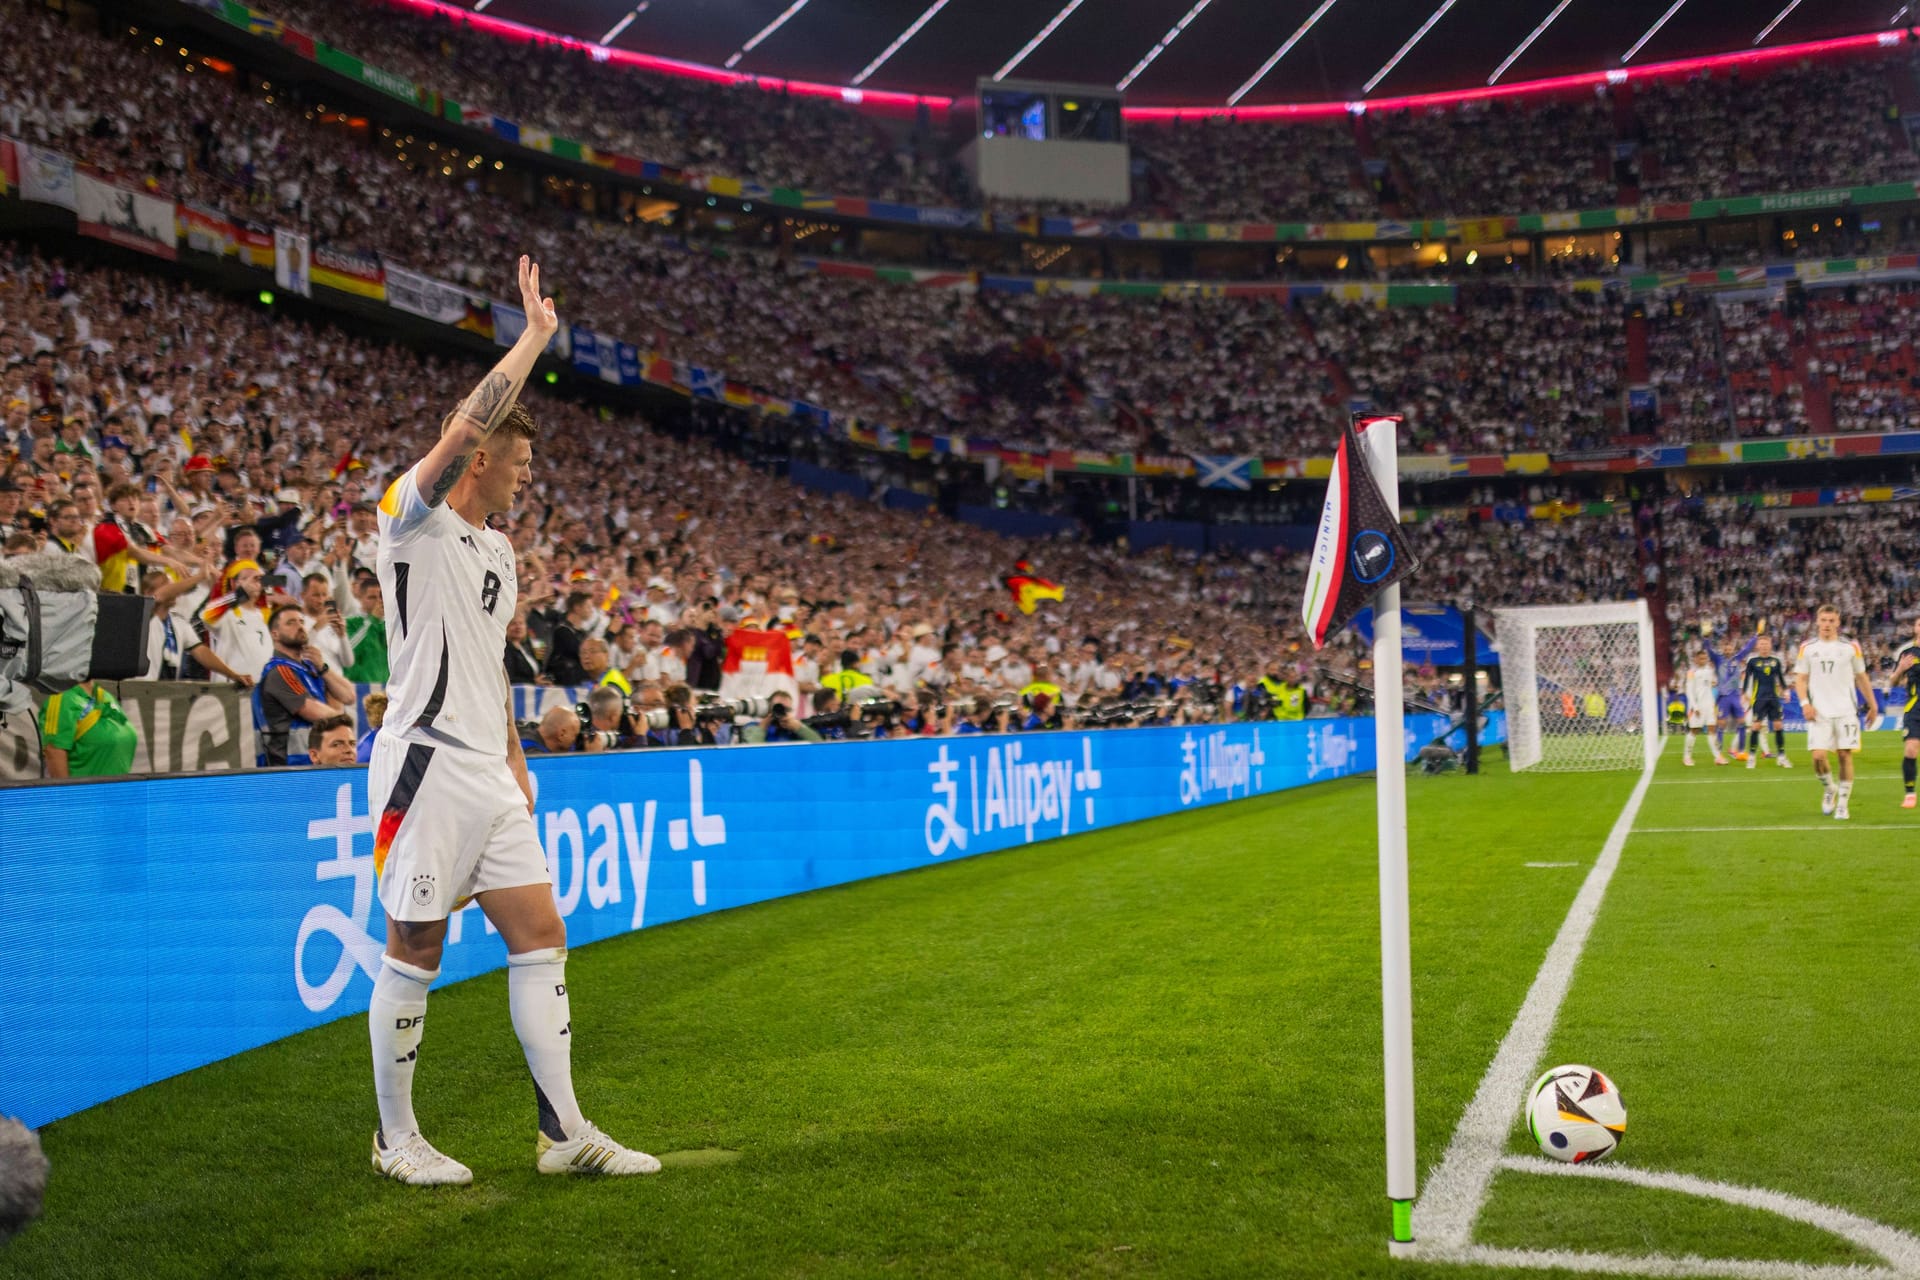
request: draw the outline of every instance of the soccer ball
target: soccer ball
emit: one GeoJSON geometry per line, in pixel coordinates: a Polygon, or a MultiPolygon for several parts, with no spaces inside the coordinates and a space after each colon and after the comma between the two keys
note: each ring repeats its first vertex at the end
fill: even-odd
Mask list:
{"type": "Polygon", "coordinates": [[[1626,1112],[1616,1085],[1600,1071],[1584,1065],[1563,1065],[1552,1068],[1535,1081],[1528,1094],[1526,1110],[1529,1131],[1544,1154],[1561,1162],[1584,1163],[1604,1158],[1616,1148],[1625,1132],[1626,1112]]]}

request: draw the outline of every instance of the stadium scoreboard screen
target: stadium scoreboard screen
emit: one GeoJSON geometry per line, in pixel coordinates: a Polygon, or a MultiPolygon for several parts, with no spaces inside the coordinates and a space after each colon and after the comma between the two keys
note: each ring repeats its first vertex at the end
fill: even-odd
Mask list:
{"type": "Polygon", "coordinates": [[[1061,83],[984,79],[978,82],[979,133],[969,151],[980,192],[987,196],[1075,201],[1096,205],[1124,205],[1130,198],[1130,162],[1122,116],[1123,95],[1109,88],[1061,83]]]}

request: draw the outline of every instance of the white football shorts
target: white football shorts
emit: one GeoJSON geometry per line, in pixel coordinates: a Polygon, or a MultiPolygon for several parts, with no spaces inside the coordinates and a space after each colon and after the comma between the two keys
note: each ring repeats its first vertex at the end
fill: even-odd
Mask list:
{"type": "Polygon", "coordinates": [[[504,758],[442,744],[428,745],[380,733],[373,748],[368,775],[369,801],[375,828],[375,860],[381,906],[397,921],[443,920],[473,896],[491,890],[552,882],[548,866],[523,794],[504,758]]]}
{"type": "Polygon", "coordinates": [[[1857,716],[1848,715],[1844,716],[1823,716],[1808,723],[1808,746],[1811,751],[1840,750],[1851,751],[1859,749],[1861,738],[1861,725],[1857,716]]]}
{"type": "Polygon", "coordinates": [[[1699,706],[1690,704],[1687,713],[1687,726],[1692,729],[1699,729],[1710,728],[1716,723],[1715,710],[1712,705],[1699,706]]]}

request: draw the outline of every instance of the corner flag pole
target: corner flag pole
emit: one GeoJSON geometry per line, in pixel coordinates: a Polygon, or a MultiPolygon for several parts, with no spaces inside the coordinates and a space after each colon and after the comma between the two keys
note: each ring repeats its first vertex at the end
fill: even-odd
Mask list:
{"type": "MultiPolygon", "coordinates": [[[[1413,1083],[1409,887],[1407,848],[1402,633],[1399,585],[1381,589],[1374,602],[1373,660],[1375,700],[1378,847],[1380,898],[1387,1187],[1392,1207],[1392,1240],[1403,1243],[1412,1241],[1411,1216],[1416,1190],[1413,1083]]],[[[1396,422],[1388,419],[1372,421],[1364,435],[1373,477],[1395,520],[1399,517],[1396,422]]]]}

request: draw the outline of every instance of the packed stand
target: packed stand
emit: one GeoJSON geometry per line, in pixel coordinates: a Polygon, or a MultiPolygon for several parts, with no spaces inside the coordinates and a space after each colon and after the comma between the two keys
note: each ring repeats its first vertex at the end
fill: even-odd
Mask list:
{"type": "Polygon", "coordinates": [[[1350,121],[1292,124],[1282,127],[1205,118],[1191,122],[1131,126],[1127,137],[1135,156],[1146,158],[1159,185],[1156,215],[1190,221],[1343,221],[1376,219],[1381,214],[1363,168],[1350,121]]]}
{"type": "Polygon", "coordinates": [[[1630,419],[1632,435],[1653,437],[1668,443],[1695,443],[1725,440],[1735,433],[1730,411],[1727,375],[1722,367],[1717,307],[1711,295],[1682,292],[1648,299],[1645,305],[1650,383],[1659,399],[1657,420],[1641,423],[1630,419]]]}
{"type": "Polygon", "coordinates": [[[1660,506],[1666,597],[1676,650],[1702,637],[1749,636],[1763,619],[1774,633],[1799,638],[1810,633],[1818,606],[1831,602],[1841,610],[1844,634],[1861,642],[1877,685],[1885,680],[1877,661],[1912,637],[1920,572],[1915,570],[1912,549],[1920,540],[1920,510],[1913,505],[1833,507],[1791,511],[1755,509],[1726,496],[1666,499],[1660,506]]]}
{"type": "Polygon", "coordinates": [[[1704,73],[1682,80],[1661,80],[1635,87],[1635,110],[1648,150],[1641,190],[1650,201],[1679,201],[1902,181],[1920,176],[1920,162],[1897,120],[1888,76],[1906,71],[1908,61],[1873,60],[1807,63],[1754,77],[1724,72],[1704,73]]]}
{"type": "Polygon", "coordinates": [[[1536,451],[1562,452],[1599,447],[1621,433],[1620,408],[1626,357],[1624,322],[1617,302],[1590,294],[1518,289],[1464,290],[1458,308],[1375,308],[1323,299],[1309,304],[1308,313],[1322,350],[1337,353],[1358,395],[1406,416],[1411,446],[1417,450],[1492,453],[1536,451]]]}
{"type": "Polygon", "coordinates": [[[1366,123],[1383,153],[1403,168],[1413,186],[1414,203],[1422,214],[1460,216],[1544,212],[1612,207],[1619,203],[1619,189],[1613,175],[1614,119],[1610,100],[1591,98],[1526,105],[1502,100],[1438,109],[1370,113],[1366,123]]]}
{"type": "Polygon", "coordinates": [[[1920,290],[1911,282],[1809,292],[1804,312],[1790,322],[1795,333],[1809,347],[1808,372],[1829,397],[1833,429],[1842,432],[1892,432],[1912,430],[1915,410],[1920,406],[1920,380],[1916,380],[1915,335],[1920,332],[1920,290]]]}
{"type": "Polygon", "coordinates": [[[1812,429],[1802,372],[1795,361],[1793,337],[1783,309],[1776,303],[1765,301],[1740,301],[1719,305],[1718,311],[1736,431],[1740,437],[1795,435],[1809,433],[1812,429]]]}
{"type": "MultiPolygon", "coordinates": [[[[1164,550],[1138,556],[1064,540],[1035,550],[1036,569],[1065,587],[1065,599],[1024,617],[999,579],[1025,549],[936,518],[809,494],[701,441],[682,442],[627,419],[548,397],[531,398],[541,429],[533,493],[508,525],[520,559],[521,604],[504,661],[530,681],[573,687],[617,671],[627,686],[613,729],[555,730],[573,743],[644,745],[780,731],[700,716],[692,737],[629,730],[717,685],[726,632],[749,623],[790,631],[803,698],[795,716],[826,711],[825,736],[1092,722],[1095,705],[1130,703],[1117,723],[1209,720],[1243,711],[1260,675],[1307,671],[1294,611],[1300,557],[1203,558],[1164,550]],[[832,691],[845,652],[853,684],[870,683],[900,709],[834,724],[832,691]]],[[[385,607],[372,566],[377,545],[372,501],[424,451],[444,410],[470,390],[481,369],[282,320],[154,278],[12,256],[0,269],[0,542],[7,556],[69,555],[99,566],[108,586],[152,597],[151,677],[203,674],[259,686],[267,729],[312,730],[311,750],[332,746],[331,718],[354,707],[354,684],[385,680],[385,607]],[[319,692],[276,709],[261,674],[275,657],[309,666],[319,692]]],[[[1322,659],[1357,671],[1351,645],[1322,659]]],[[[298,758],[300,737],[277,747],[298,758]]]]}

